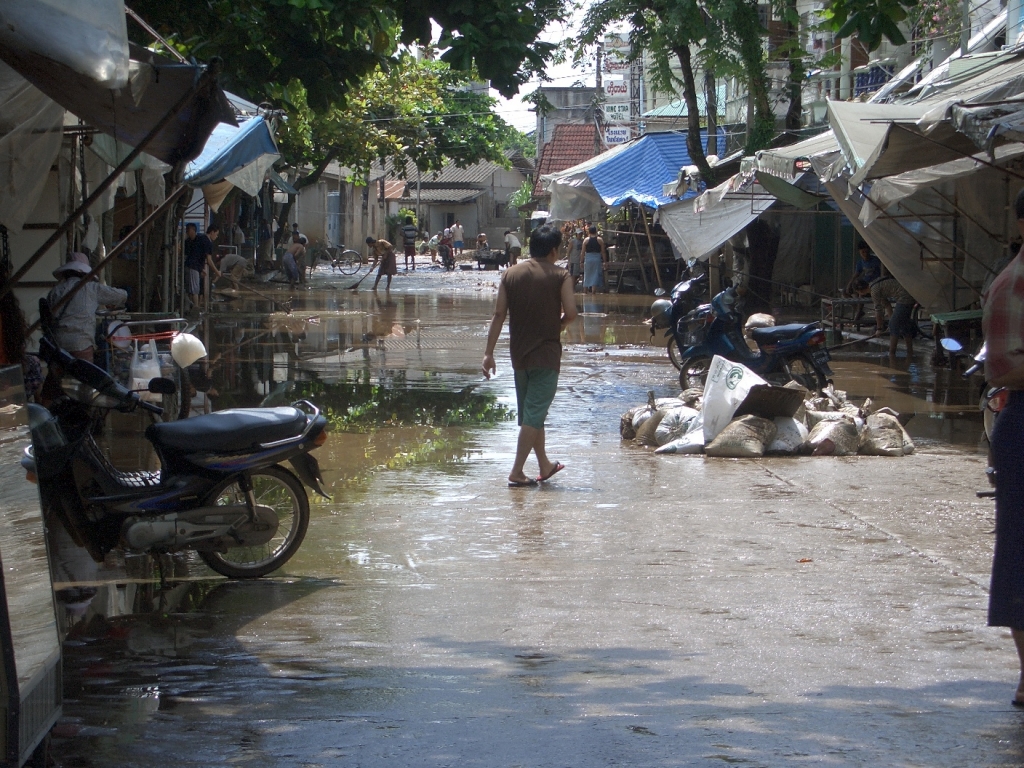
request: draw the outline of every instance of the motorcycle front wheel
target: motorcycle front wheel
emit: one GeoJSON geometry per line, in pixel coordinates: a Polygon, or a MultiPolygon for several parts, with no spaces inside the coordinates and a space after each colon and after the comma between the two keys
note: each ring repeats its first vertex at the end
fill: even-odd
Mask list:
{"type": "Polygon", "coordinates": [[[675,337],[674,336],[670,338],[667,349],[669,359],[677,370],[681,370],[682,366],[682,351],[675,337]]]}
{"type": "MultiPolygon", "coordinates": [[[[309,523],[309,507],[307,494],[300,481],[290,472],[277,465],[251,472],[250,476],[256,504],[271,507],[278,516],[278,529],[271,540],[258,546],[243,546],[227,547],[225,551],[207,550],[197,552],[202,559],[213,571],[232,578],[257,578],[268,574],[284,565],[296,553],[303,540],[309,523]]],[[[246,498],[236,478],[231,478],[215,488],[206,501],[206,505],[222,505],[245,504],[246,498]]]]}
{"type": "Polygon", "coordinates": [[[704,388],[712,360],[711,356],[703,355],[696,355],[681,360],[679,367],[679,382],[682,390],[694,388],[704,388]]]}

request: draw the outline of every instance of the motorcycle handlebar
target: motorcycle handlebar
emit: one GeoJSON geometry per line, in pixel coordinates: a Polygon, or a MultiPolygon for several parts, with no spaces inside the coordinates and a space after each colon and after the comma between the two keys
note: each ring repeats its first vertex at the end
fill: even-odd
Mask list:
{"type": "Polygon", "coordinates": [[[144,410],[151,412],[158,416],[164,414],[164,409],[160,406],[155,405],[147,401],[139,399],[137,405],[144,410]]]}

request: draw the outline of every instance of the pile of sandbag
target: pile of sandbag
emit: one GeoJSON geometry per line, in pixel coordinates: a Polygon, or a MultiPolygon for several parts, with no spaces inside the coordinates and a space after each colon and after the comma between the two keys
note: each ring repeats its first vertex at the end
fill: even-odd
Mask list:
{"type": "Polygon", "coordinates": [[[627,411],[620,419],[620,433],[623,439],[654,448],[656,453],[703,454],[719,457],[756,457],[766,455],[847,455],[902,456],[913,453],[914,445],[895,411],[889,408],[874,409],[870,400],[858,406],[847,399],[846,393],[829,387],[815,395],[794,382],[781,387],[770,385],[744,366],[717,356],[712,361],[704,389],[688,389],[675,398],[655,398],[651,391],[647,404],[627,411]]]}

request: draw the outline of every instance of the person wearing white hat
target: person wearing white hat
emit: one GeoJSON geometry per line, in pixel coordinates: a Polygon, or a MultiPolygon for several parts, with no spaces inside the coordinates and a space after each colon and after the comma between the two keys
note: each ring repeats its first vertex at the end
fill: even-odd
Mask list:
{"type": "MultiPolygon", "coordinates": [[[[120,307],[125,305],[129,294],[124,290],[110,287],[90,279],[68,302],[54,312],[56,328],[56,340],[60,346],[76,357],[93,363],[96,325],[96,313],[100,305],[120,307]]],[[[75,252],[69,261],[54,270],[53,275],[59,282],[49,293],[47,298],[51,308],[79,284],[92,271],[86,254],[75,252]]]]}

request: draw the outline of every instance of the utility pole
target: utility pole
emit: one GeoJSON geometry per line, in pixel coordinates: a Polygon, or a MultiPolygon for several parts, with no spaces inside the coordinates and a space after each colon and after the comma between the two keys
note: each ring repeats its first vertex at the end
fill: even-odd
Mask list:
{"type": "Polygon", "coordinates": [[[960,38],[960,48],[961,56],[966,56],[968,53],[968,49],[971,29],[970,24],[970,0],[962,0],[962,28],[960,38]]]}
{"type": "Polygon", "coordinates": [[[603,42],[599,41],[596,46],[596,89],[600,92],[602,88],[603,50],[603,42]]]}

